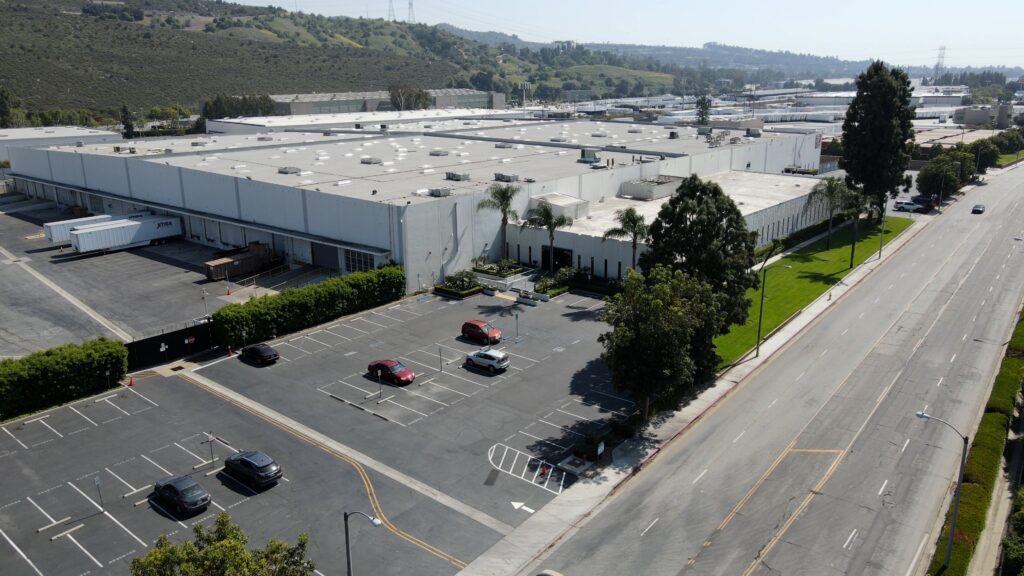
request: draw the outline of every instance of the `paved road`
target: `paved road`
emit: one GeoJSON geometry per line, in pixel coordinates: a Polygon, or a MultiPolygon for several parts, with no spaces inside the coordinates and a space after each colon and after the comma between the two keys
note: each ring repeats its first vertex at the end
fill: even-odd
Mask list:
{"type": "Polygon", "coordinates": [[[914,418],[915,411],[924,409],[964,430],[973,431],[1024,289],[1024,243],[1013,238],[1024,236],[1024,169],[997,176],[953,205],[846,296],[674,444],[542,563],[567,575],[618,574],[625,569],[644,575],[909,574],[916,560],[921,563],[935,540],[936,523],[957,470],[961,441],[943,425],[914,418]],[[986,215],[970,215],[970,205],[981,202],[989,206],[986,215]]]}

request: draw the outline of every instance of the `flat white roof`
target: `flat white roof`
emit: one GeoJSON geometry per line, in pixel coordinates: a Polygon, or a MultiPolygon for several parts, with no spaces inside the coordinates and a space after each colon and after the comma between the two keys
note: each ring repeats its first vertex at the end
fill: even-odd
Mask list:
{"type": "Polygon", "coordinates": [[[49,138],[72,138],[82,136],[108,136],[116,139],[121,137],[120,133],[91,128],[75,126],[55,126],[47,127],[13,128],[0,130],[0,143],[5,143],[17,140],[33,140],[49,138]]]}
{"type": "MultiPolygon", "coordinates": [[[[733,171],[714,174],[703,179],[719,183],[723,190],[735,203],[744,216],[809,194],[812,188],[819,180],[813,177],[733,171]]],[[[618,197],[610,197],[601,202],[590,202],[589,218],[575,220],[569,231],[576,233],[600,237],[607,230],[617,225],[615,218],[617,211],[632,207],[642,214],[648,224],[656,218],[661,207],[668,199],[647,201],[618,197]]]]}
{"type": "Polygon", "coordinates": [[[498,114],[505,115],[513,111],[501,111],[485,109],[427,109],[429,110],[362,112],[281,116],[251,117],[218,119],[212,122],[246,125],[260,127],[282,129],[294,127],[331,126],[360,123],[373,124],[393,124],[426,120],[483,117],[494,116],[498,114]]]}

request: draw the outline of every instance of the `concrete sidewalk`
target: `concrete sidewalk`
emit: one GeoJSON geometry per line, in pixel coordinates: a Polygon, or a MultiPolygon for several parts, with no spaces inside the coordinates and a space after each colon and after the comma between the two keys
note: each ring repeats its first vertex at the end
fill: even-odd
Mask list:
{"type": "MultiPolygon", "coordinates": [[[[607,499],[615,491],[673,440],[679,436],[733,390],[749,375],[790,342],[793,338],[915,236],[931,221],[931,217],[922,217],[886,246],[881,259],[874,257],[863,263],[830,290],[809,304],[789,321],[769,335],[762,344],[760,356],[755,358],[749,354],[720,376],[714,384],[688,405],[664,420],[642,438],[626,442],[615,449],[615,462],[594,479],[581,479],[530,517],[509,534],[459,572],[459,576],[532,576],[544,566],[536,565],[562,541],[572,536],[607,499]]],[[[815,238],[792,248],[791,251],[812,242],[815,238]]],[[[782,257],[785,253],[771,259],[769,263],[782,257]]]]}

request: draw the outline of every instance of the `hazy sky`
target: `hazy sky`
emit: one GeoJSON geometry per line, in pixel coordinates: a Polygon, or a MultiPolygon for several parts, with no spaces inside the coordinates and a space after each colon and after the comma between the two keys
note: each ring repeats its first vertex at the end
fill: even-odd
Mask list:
{"type": "MultiPolygon", "coordinates": [[[[1018,28],[1024,13],[1022,0],[989,0],[975,4],[949,0],[865,0],[838,2],[795,0],[734,0],[730,1],[686,0],[415,0],[416,21],[433,24],[445,22],[473,30],[506,32],[531,41],[571,40],[698,47],[708,41],[771,50],[784,50],[854,60],[880,58],[895,64],[934,64],[939,46],[946,45],[946,66],[1024,65],[1024,37],[1018,28]]],[[[278,0],[272,4],[318,14],[385,18],[389,0],[278,0]]],[[[397,19],[406,20],[409,0],[393,0],[397,19]]],[[[267,5],[267,0],[235,0],[244,4],[267,5]]]]}

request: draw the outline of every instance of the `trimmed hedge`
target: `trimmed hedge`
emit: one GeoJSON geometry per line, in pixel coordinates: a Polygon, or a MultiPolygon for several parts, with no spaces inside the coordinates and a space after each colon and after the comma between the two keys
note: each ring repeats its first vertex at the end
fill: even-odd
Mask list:
{"type": "Polygon", "coordinates": [[[1024,357],[1024,318],[1021,318],[1018,323],[1014,331],[1008,344],[1008,355],[1018,357],[1024,357]]]}
{"type": "Polygon", "coordinates": [[[982,486],[990,493],[993,487],[1001,467],[1001,460],[1011,418],[1002,413],[984,413],[974,437],[969,451],[964,474],[964,483],[976,484],[982,486]]]}
{"type": "Polygon", "coordinates": [[[69,344],[34,353],[19,359],[0,361],[0,421],[76,400],[116,386],[128,371],[128,351],[123,343],[102,338],[79,344],[69,344]]]}
{"type": "Polygon", "coordinates": [[[949,532],[949,523],[952,512],[952,505],[947,513],[946,522],[937,542],[935,553],[927,573],[931,575],[954,576],[966,575],[975,548],[986,523],[986,517],[992,494],[982,486],[965,483],[962,488],[960,507],[950,566],[943,572],[942,565],[944,561],[949,532]]]}
{"type": "Polygon", "coordinates": [[[255,298],[242,304],[229,304],[213,313],[215,343],[222,346],[236,346],[261,341],[323,323],[344,315],[375,307],[402,297],[405,293],[406,281],[404,271],[400,266],[393,265],[330,279],[316,285],[286,290],[279,294],[255,298]]]}
{"type": "Polygon", "coordinates": [[[555,285],[545,290],[537,290],[537,292],[542,293],[552,298],[568,292],[570,288],[564,285],[555,285]]]}
{"type": "Polygon", "coordinates": [[[1012,418],[1014,413],[1017,395],[1020,390],[1024,376],[1024,358],[1014,358],[1007,355],[1003,361],[994,383],[991,395],[986,406],[985,412],[1000,413],[1012,418]]]}
{"type": "Polygon", "coordinates": [[[442,285],[438,285],[434,287],[434,293],[446,297],[456,299],[462,299],[479,293],[484,289],[481,284],[465,290],[458,290],[442,285]]]}

